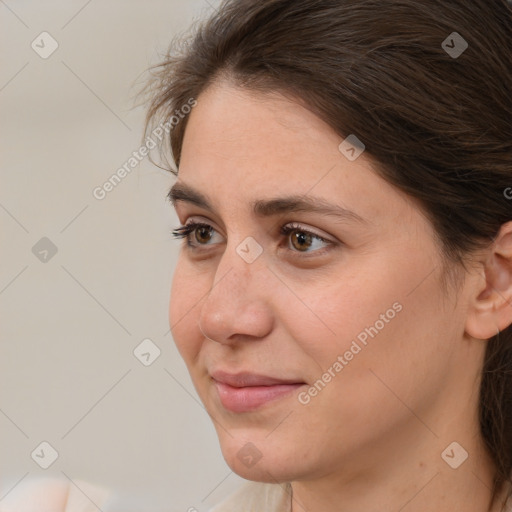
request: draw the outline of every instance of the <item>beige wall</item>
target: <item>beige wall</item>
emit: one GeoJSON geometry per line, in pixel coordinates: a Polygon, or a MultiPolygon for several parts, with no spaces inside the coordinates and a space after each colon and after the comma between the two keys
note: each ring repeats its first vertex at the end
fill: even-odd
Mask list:
{"type": "Polygon", "coordinates": [[[191,382],[169,334],[167,315],[169,290],[178,248],[168,232],[179,223],[164,197],[174,178],[144,160],[100,201],[93,196],[93,190],[104,183],[139,148],[144,110],[131,107],[141,73],[158,58],[174,34],[186,28],[195,18],[209,14],[218,0],[123,0],[23,1],[6,0],[0,3],[0,34],[2,63],[0,69],[1,168],[0,207],[2,262],[0,269],[1,343],[0,430],[0,499],[19,481],[46,476],[86,480],[109,487],[126,499],[124,510],[186,511],[191,506],[202,512],[235,488],[241,480],[224,464],[211,421],[197,401],[191,382]],[[135,348],[147,337],[162,351],[160,357],[146,367],[133,354],[135,348]],[[42,469],[30,455],[45,440],[60,454],[48,469],[42,469]],[[39,53],[50,52],[52,42],[40,32],[47,31],[60,46],[45,60],[30,47],[34,39],[39,53]]]}

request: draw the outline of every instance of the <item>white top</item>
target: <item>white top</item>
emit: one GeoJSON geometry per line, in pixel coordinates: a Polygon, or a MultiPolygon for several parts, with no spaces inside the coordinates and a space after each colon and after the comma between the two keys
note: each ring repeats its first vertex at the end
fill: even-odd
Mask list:
{"type": "Polygon", "coordinates": [[[31,479],[23,480],[9,490],[0,502],[0,512],[98,512],[109,500],[113,496],[112,492],[101,486],[77,479],[71,481],[59,478],[33,478],[31,479]]]}
{"type": "MultiPolygon", "coordinates": [[[[110,510],[108,504],[115,500],[113,493],[107,489],[81,480],[74,480],[72,484],[67,480],[46,478],[22,482],[14,487],[0,502],[0,512],[94,512],[110,510]]],[[[207,512],[291,512],[291,484],[272,484],[247,481],[236,491],[212,508],[207,512]]],[[[507,501],[505,512],[512,512],[512,495],[507,501]]],[[[508,484],[508,489],[512,489],[512,485],[508,484]]]]}
{"type": "Polygon", "coordinates": [[[207,512],[286,512],[291,511],[291,484],[276,484],[253,482],[247,481],[241,487],[217,505],[207,512]]]}
{"type": "MultiPolygon", "coordinates": [[[[246,482],[244,485],[207,512],[291,512],[291,484],[273,484],[253,482],[246,482]]],[[[504,512],[512,512],[512,496],[510,496],[505,504],[504,512]]],[[[512,489],[512,485],[507,483],[506,488],[509,493],[512,489]]]]}

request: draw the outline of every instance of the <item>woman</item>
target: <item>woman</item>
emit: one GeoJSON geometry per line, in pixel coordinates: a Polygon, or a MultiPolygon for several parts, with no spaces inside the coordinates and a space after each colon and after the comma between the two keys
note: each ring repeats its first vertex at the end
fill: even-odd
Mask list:
{"type": "Polygon", "coordinates": [[[393,0],[230,0],[199,28],[181,53],[170,53],[153,75],[147,130],[159,123],[170,133],[163,148],[172,151],[177,179],[169,194],[181,223],[173,235],[184,239],[171,290],[170,321],[173,337],[187,365],[197,391],[215,425],[225,460],[235,472],[251,482],[213,510],[219,511],[459,511],[474,512],[512,510],[510,475],[512,468],[512,98],[512,12],[505,0],[393,0]]]}
{"type": "Polygon", "coordinates": [[[172,151],[177,179],[169,194],[182,224],[173,234],[184,239],[172,286],[170,320],[173,337],[217,431],[223,454],[231,469],[251,482],[216,507],[213,512],[351,511],[480,512],[512,511],[510,476],[512,460],[512,12],[505,0],[229,0],[196,32],[180,54],[171,53],[154,74],[147,127],[169,135],[162,149],[172,151]]]}

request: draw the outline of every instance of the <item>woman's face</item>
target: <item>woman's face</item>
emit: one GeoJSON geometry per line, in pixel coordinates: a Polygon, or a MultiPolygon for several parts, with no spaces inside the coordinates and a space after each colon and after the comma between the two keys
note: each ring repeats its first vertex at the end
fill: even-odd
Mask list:
{"type": "Polygon", "coordinates": [[[453,439],[453,432],[443,437],[445,421],[468,407],[470,386],[481,362],[464,342],[464,285],[457,302],[441,285],[441,259],[432,228],[415,203],[372,171],[370,158],[339,144],[344,140],[309,111],[277,94],[262,96],[220,82],[200,95],[188,121],[177,184],[201,195],[207,205],[181,190],[173,194],[180,223],[204,223],[188,236],[193,247],[182,245],[172,287],[170,310],[171,331],[199,395],[214,422],[224,456],[231,468],[245,478],[271,482],[317,478],[349,466],[355,475],[388,460],[398,461],[413,445],[422,458],[439,458],[442,451],[453,439]]]}

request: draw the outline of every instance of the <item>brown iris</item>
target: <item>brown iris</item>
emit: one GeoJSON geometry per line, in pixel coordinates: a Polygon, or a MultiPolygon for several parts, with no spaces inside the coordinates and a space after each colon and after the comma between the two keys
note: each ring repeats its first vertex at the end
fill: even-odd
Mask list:
{"type": "Polygon", "coordinates": [[[198,226],[195,230],[195,237],[197,241],[201,244],[201,243],[205,243],[209,241],[209,237],[211,237],[211,232],[212,228],[210,227],[202,226],[198,226]],[[207,239],[201,239],[204,235],[207,239]]]}
{"type": "Polygon", "coordinates": [[[312,240],[312,236],[304,231],[296,230],[292,234],[291,238],[293,246],[300,251],[304,252],[303,249],[307,249],[311,246],[312,240]]]}

